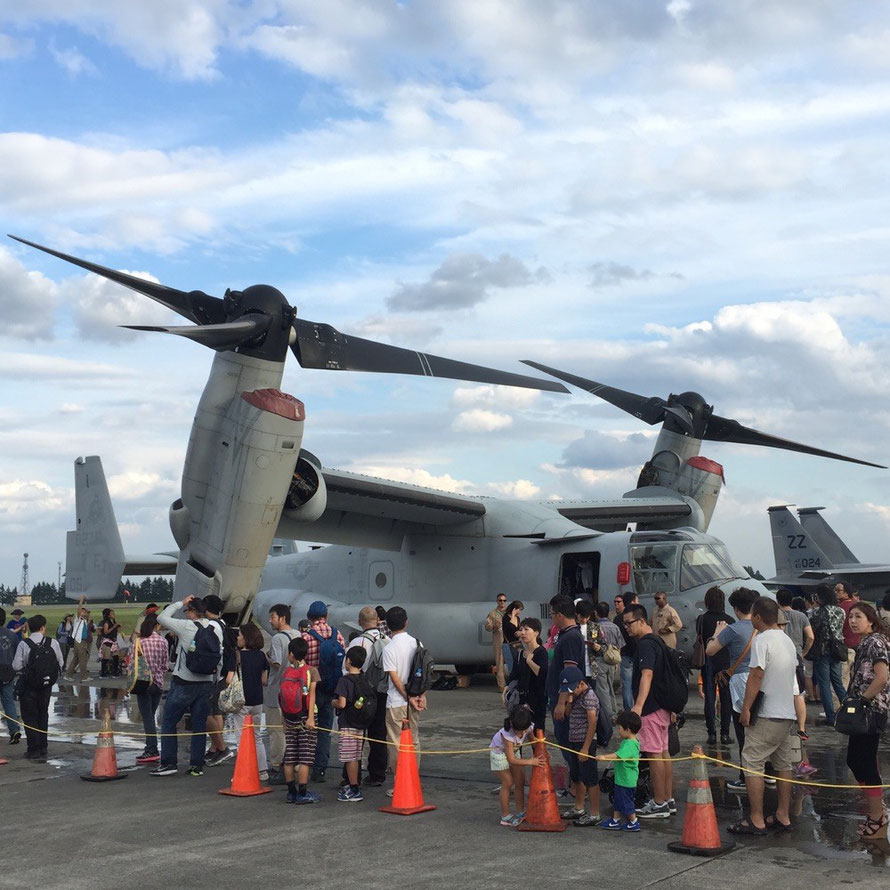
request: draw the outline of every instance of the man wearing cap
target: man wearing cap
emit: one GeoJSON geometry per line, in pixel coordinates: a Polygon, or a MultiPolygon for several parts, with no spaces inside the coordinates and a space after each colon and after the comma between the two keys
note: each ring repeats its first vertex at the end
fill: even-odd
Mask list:
{"type": "Polygon", "coordinates": [[[17,642],[21,642],[25,637],[25,628],[27,621],[21,609],[14,609],[11,613],[12,617],[5,627],[16,635],[17,642]]]}
{"type": "MultiPolygon", "coordinates": [[[[319,684],[316,690],[316,695],[318,738],[314,765],[311,777],[313,782],[323,782],[329,760],[331,735],[330,731],[333,725],[334,714],[332,694],[325,693],[319,684]]],[[[331,638],[335,631],[327,622],[328,609],[323,601],[314,601],[309,607],[307,614],[311,626],[302,634],[308,646],[305,662],[308,666],[316,668],[320,672],[320,652],[322,642],[331,638]]],[[[336,630],[336,640],[345,650],[345,643],[341,634],[336,630]]],[[[324,683],[329,679],[322,674],[321,678],[324,683]]]]}
{"type": "Polygon", "coordinates": [[[84,598],[83,594],[79,600],[70,636],[72,649],[66,673],[67,679],[74,679],[74,675],[79,667],[80,673],[80,680],[88,679],[88,670],[90,635],[90,613],[84,606],[84,598]]]}
{"type": "Polygon", "coordinates": [[[220,656],[223,648],[223,635],[218,624],[207,620],[203,601],[189,594],[180,602],[170,603],[158,617],[158,624],[177,635],[176,661],[163,713],[161,748],[161,761],[157,768],[151,771],[152,776],[167,776],[177,774],[178,745],[177,726],[186,712],[190,710],[192,731],[189,776],[202,776],[205,761],[206,727],[211,691],[217,675],[219,665],[209,674],[195,674],[187,667],[187,656],[194,642],[199,628],[210,628],[218,639],[220,656]],[[185,613],[185,619],[179,619],[172,617],[181,607],[185,613]]]}

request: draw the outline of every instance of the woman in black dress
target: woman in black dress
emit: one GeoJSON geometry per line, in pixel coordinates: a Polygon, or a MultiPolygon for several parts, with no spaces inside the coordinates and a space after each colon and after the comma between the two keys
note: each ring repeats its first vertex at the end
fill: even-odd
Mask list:
{"type": "Polygon", "coordinates": [[[516,681],[521,703],[528,707],[532,712],[535,730],[544,731],[547,708],[546,681],[549,662],[548,654],[541,642],[541,622],[534,618],[526,618],[520,624],[516,634],[522,645],[516,656],[513,669],[508,679],[508,683],[516,681]]]}

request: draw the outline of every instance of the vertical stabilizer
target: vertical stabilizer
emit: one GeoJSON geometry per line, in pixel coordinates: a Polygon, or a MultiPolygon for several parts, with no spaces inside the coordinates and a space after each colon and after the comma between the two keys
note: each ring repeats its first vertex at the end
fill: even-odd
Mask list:
{"type": "Polygon", "coordinates": [[[98,455],[75,459],[75,491],[76,529],[67,533],[66,560],[66,597],[77,600],[81,595],[92,601],[111,601],[115,595],[126,561],[101,461],[98,455]]]}
{"type": "Polygon", "coordinates": [[[776,576],[780,578],[793,577],[807,571],[830,572],[834,566],[809,534],[791,513],[787,506],[768,507],[776,568],[776,576]]]}
{"type": "Polygon", "coordinates": [[[805,530],[810,535],[826,556],[835,564],[844,564],[859,563],[859,561],[845,543],[821,515],[820,512],[824,507],[799,508],[798,513],[801,524],[805,530]]]}

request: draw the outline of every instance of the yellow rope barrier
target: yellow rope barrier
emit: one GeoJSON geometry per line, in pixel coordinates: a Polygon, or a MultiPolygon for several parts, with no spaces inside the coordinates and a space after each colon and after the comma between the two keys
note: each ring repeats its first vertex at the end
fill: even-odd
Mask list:
{"type": "MultiPolygon", "coordinates": [[[[704,759],[722,767],[741,771],[748,774],[806,787],[862,790],[890,788],[890,784],[873,785],[825,783],[770,775],[706,754],[692,754],[666,758],[652,757],[640,757],[638,762],[658,762],[669,761],[673,763],[704,759]]],[[[71,732],[52,732],[30,726],[18,718],[11,718],[0,709],[0,719],[10,719],[28,730],[46,734],[48,738],[53,737],[58,738],[70,735],[90,735],[102,732],[101,727],[88,730],[75,730],[71,732]]],[[[142,738],[153,737],[190,738],[197,735],[218,735],[218,732],[155,733],[151,734],[123,728],[111,730],[118,734],[142,738]]],[[[417,754],[425,756],[448,756],[481,754],[490,752],[490,746],[482,748],[443,750],[414,749],[417,754]]],[[[576,749],[571,749],[549,740],[543,740],[546,745],[557,750],[577,753],[576,749]]],[[[402,749],[400,743],[387,740],[373,740],[364,735],[364,740],[402,749]]],[[[342,735],[341,731],[333,728],[316,727],[317,731],[327,732],[333,735],[342,735]]],[[[266,724],[266,729],[284,729],[283,724],[266,724]]],[[[536,740],[531,739],[523,744],[534,744],[536,740]]]]}

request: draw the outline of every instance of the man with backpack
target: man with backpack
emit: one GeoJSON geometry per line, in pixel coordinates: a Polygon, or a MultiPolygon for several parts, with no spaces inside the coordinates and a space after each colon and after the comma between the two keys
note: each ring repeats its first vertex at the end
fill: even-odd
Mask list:
{"type": "Polygon", "coordinates": [[[29,637],[19,641],[12,665],[13,670],[20,674],[17,686],[21,711],[21,720],[26,729],[27,747],[25,758],[41,762],[46,760],[48,744],[47,734],[49,705],[53,686],[58,679],[64,666],[61,648],[56,640],[46,637],[46,618],[40,614],[28,619],[29,637]]]}
{"type": "Polygon", "coordinates": [[[207,729],[210,736],[210,745],[205,757],[206,766],[216,766],[234,757],[236,753],[226,745],[223,734],[224,716],[219,704],[220,693],[227,687],[226,677],[236,671],[237,631],[233,631],[221,618],[223,606],[221,598],[212,594],[204,597],[205,617],[219,626],[223,636],[223,651],[220,671],[210,697],[209,714],[207,720],[207,729]]]}
{"type": "Polygon", "coordinates": [[[324,782],[330,754],[331,731],[334,718],[333,699],[335,690],[342,673],[345,650],[345,642],[338,630],[327,624],[328,609],[323,601],[314,601],[306,612],[311,626],[302,634],[308,645],[306,664],[318,670],[320,677],[316,697],[318,738],[314,764],[311,778],[313,782],[324,782]]]}
{"type": "Polygon", "coordinates": [[[210,696],[217,678],[223,651],[223,635],[219,624],[206,619],[204,602],[190,594],[180,602],[171,603],[158,615],[158,624],[176,634],[177,640],[174,669],[163,713],[160,765],[150,772],[154,776],[168,776],[177,774],[178,745],[177,726],[186,712],[190,710],[192,731],[189,776],[202,776],[204,770],[206,738],[205,730],[210,706],[210,696]],[[179,619],[172,617],[182,607],[186,618],[179,619]]]}
{"type": "Polygon", "coordinates": [[[621,616],[627,633],[636,643],[632,682],[634,701],[632,710],[641,716],[642,725],[638,737],[644,757],[653,758],[650,768],[652,780],[653,798],[636,811],[639,818],[666,818],[676,813],[676,805],[672,795],[673,772],[669,754],[668,731],[675,714],[682,710],[689,694],[685,678],[675,671],[674,652],[654,632],[643,605],[635,604],[627,607],[621,616]]]}
{"type": "MultiPolygon", "coordinates": [[[[429,687],[429,676],[424,677],[425,669],[417,663],[426,652],[416,639],[407,633],[408,618],[406,610],[398,605],[389,609],[386,614],[386,621],[391,634],[390,642],[383,651],[383,667],[388,676],[385,723],[389,748],[389,764],[394,773],[396,768],[403,721],[407,719],[416,752],[419,746],[419,712],[426,709],[426,691],[429,687]]],[[[419,766],[420,758],[419,751],[416,756],[419,766]]]]}
{"type": "MultiPolygon", "coordinates": [[[[365,652],[366,657],[362,667],[362,674],[374,691],[376,699],[376,705],[373,718],[364,731],[369,743],[369,748],[367,765],[368,775],[363,784],[371,787],[379,787],[385,783],[388,755],[386,740],[386,711],[388,676],[383,667],[383,652],[390,639],[381,631],[379,615],[374,607],[368,606],[361,609],[358,618],[362,633],[351,641],[351,646],[360,646],[365,652]]],[[[359,783],[362,784],[361,771],[361,763],[359,763],[359,783]]],[[[344,773],[344,782],[348,778],[344,773]]]]}
{"type": "Polygon", "coordinates": [[[21,738],[21,727],[17,721],[18,713],[15,698],[15,672],[13,668],[13,663],[18,646],[18,639],[14,633],[5,627],[6,615],[5,611],[0,607],[0,705],[5,716],[5,721],[10,737],[10,744],[18,744],[21,738]]]}

